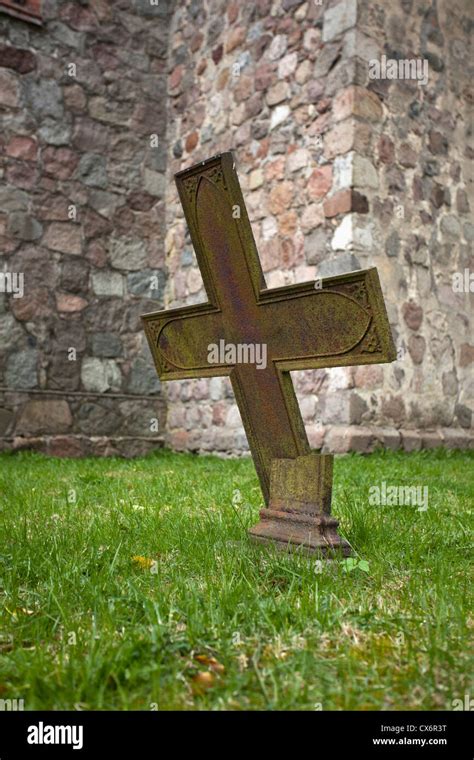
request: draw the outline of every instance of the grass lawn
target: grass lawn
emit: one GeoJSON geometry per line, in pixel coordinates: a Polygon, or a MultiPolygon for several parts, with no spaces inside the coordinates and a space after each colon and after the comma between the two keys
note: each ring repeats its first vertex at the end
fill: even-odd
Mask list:
{"type": "Polygon", "coordinates": [[[261,495],[252,462],[163,452],[138,460],[61,460],[30,453],[0,456],[0,699],[24,699],[25,709],[232,709],[324,710],[359,709],[452,709],[452,701],[472,692],[472,577],[470,525],[473,490],[473,453],[440,450],[410,454],[379,452],[367,457],[351,455],[336,460],[333,511],[341,521],[341,532],[352,545],[357,563],[340,560],[327,563],[250,543],[245,532],[257,519],[261,495]],[[420,512],[416,506],[370,506],[368,489],[384,480],[388,484],[429,486],[429,509],[420,512]]]}

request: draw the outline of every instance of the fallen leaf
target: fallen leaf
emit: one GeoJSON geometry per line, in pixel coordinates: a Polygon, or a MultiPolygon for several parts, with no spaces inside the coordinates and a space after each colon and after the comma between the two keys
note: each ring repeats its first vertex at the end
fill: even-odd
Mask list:
{"type": "Polygon", "coordinates": [[[203,654],[205,655],[198,655],[194,658],[203,665],[207,665],[210,669],[219,674],[223,674],[225,670],[224,666],[213,657],[208,657],[210,656],[203,654]]]}
{"type": "Polygon", "coordinates": [[[212,672],[206,671],[200,671],[197,675],[192,678],[192,684],[193,692],[197,694],[201,693],[206,690],[213,687],[215,681],[215,677],[212,672]]]}

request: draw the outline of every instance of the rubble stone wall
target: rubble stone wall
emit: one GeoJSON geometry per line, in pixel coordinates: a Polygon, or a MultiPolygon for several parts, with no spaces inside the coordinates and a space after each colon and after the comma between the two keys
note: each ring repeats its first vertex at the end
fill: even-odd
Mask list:
{"type": "Polygon", "coordinates": [[[464,0],[396,0],[392,3],[346,0],[235,0],[125,1],[58,2],[46,1],[42,28],[0,15],[0,101],[3,181],[0,185],[1,272],[25,272],[25,298],[0,295],[0,440],[3,447],[33,445],[55,453],[138,453],[165,442],[176,449],[238,454],[249,450],[228,379],[177,381],[159,386],[138,317],[148,311],[207,300],[173,180],[174,173],[225,149],[233,151],[268,288],[372,266],[377,266],[399,355],[396,363],[292,373],[310,444],[325,451],[371,451],[376,445],[409,450],[440,445],[467,447],[473,443],[473,342],[470,330],[473,222],[469,178],[470,147],[469,2],[464,0]],[[149,422],[159,417],[159,432],[149,422]]]}
{"type": "Polygon", "coordinates": [[[24,275],[24,296],[18,298],[11,292],[0,293],[0,445],[4,448],[32,447],[58,454],[140,453],[161,444],[166,414],[159,385],[141,329],[140,314],[163,305],[165,212],[167,49],[169,22],[166,7],[141,0],[135,2],[95,0],[88,2],[42,1],[42,27],[0,13],[0,236],[0,272],[24,275]]]}
{"type": "MultiPolygon", "coordinates": [[[[469,75],[466,67],[469,11],[467,2],[396,2],[391,4],[349,0],[316,3],[288,0],[245,3],[215,1],[207,4],[183,3],[176,9],[170,38],[169,125],[170,156],[167,187],[167,305],[176,306],[206,300],[172,179],[177,171],[222,150],[233,150],[267,284],[272,287],[371,266],[378,268],[399,356],[393,364],[292,373],[311,445],[337,453],[349,450],[369,451],[378,444],[408,450],[439,445],[464,446],[472,444],[473,348],[469,328],[472,293],[453,290],[453,274],[472,268],[472,220],[468,196],[468,139],[469,75]],[[419,59],[428,69],[428,80],[373,78],[372,60],[419,59]]],[[[247,445],[228,379],[181,381],[168,387],[168,442],[179,449],[243,451],[247,445]]]]}

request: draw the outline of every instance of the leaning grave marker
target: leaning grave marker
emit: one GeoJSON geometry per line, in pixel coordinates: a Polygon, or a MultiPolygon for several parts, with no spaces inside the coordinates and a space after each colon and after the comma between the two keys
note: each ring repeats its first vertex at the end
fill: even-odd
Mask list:
{"type": "Polygon", "coordinates": [[[337,550],[346,555],[350,553],[349,544],[337,534],[338,521],[330,514],[332,483],[333,455],[311,452],[289,371],[394,361],[396,355],[377,271],[373,268],[325,278],[317,290],[313,281],[267,290],[231,152],[213,157],[178,173],[175,180],[208,298],[206,303],[148,314],[141,317],[160,380],[169,380],[216,376],[229,376],[244,426],[266,505],[260,513],[260,522],[249,531],[255,540],[276,542],[278,546],[301,545],[307,550],[328,554],[337,550]],[[265,362],[255,363],[241,360],[255,346],[264,348],[265,362]]]}

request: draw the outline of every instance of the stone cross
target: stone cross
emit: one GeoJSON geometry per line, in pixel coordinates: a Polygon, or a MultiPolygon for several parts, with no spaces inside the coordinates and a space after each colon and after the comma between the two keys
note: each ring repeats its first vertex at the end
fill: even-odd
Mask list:
{"type": "Polygon", "coordinates": [[[229,375],[267,507],[261,511],[259,524],[251,529],[252,537],[264,541],[276,541],[278,546],[296,544],[324,554],[336,550],[348,555],[350,546],[337,534],[337,522],[330,514],[333,455],[311,452],[289,371],[394,361],[396,356],[377,272],[375,268],[267,290],[231,152],[226,152],[178,173],[175,179],[208,298],[206,303],[146,314],[142,318],[159,377],[163,380],[229,375]]]}

